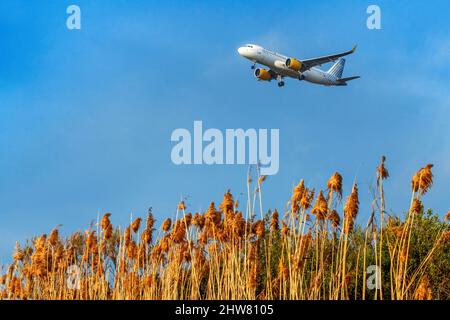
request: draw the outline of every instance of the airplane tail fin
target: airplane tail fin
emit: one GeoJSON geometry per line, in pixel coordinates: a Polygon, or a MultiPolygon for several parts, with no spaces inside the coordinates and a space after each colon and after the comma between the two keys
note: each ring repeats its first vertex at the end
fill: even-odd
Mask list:
{"type": "Polygon", "coordinates": [[[346,60],[341,58],[326,72],[332,75],[337,77],[339,80],[342,76],[346,60]]]}

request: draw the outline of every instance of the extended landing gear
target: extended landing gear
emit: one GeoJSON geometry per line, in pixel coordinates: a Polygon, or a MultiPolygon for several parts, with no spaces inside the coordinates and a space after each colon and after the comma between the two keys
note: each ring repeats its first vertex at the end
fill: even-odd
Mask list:
{"type": "Polygon", "coordinates": [[[251,67],[251,68],[253,71],[256,67],[256,63],[254,63],[251,67]]]}
{"type": "Polygon", "coordinates": [[[278,83],[278,87],[283,87],[285,85],[284,81],[279,81],[278,83]]]}

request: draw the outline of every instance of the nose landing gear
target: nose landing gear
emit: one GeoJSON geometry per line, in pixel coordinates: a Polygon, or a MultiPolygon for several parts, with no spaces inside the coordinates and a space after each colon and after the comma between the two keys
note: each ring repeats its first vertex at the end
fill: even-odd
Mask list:
{"type": "Polygon", "coordinates": [[[278,83],[278,87],[283,87],[285,85],[284,81],[279,81],[278,83]]]}

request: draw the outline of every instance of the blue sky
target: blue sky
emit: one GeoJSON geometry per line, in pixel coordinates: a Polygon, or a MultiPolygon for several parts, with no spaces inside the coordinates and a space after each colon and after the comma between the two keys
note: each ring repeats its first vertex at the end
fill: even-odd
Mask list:
{"type": "Polygon", "coordinates": [[[282,209],[290,196],[293,185],[303,177],[310,186],[325,188],[327,179],[336,170],[344,176],[344,191],[348,194],[355,176],[359,184],[361,199],[360,222],[365,222],[369,214],[371,197],[369,187],[374,184],[375,167],[384,153],[391,176],[386,185],[388,211],[399,214],[407,208],[410,197],[410,178],[415,171],[428,163],[434,163],[435,185],[424,200],[426,207],[433,207],[441,216],[449,210],[450,152],[450,100],[448,92],[450,77],[450,2],[434,1],[432,7],[424,1],[375,1],[382,9],[382,30],[368,30],[366,25],[368,1],[249,1],[199,2],[153,1],[41,1],[4,0],[0,5],[0,259],[7,262],[17,239],[22,243],[33,235],[45,233],[60,224],[62,233],[85,229],[99,212],[111,211],[114,224],[126,224],[131,214],[143,216],[151,205],[159,221],[174,214],[178,201],[185,196],[189,211],[205,210],[210,201],[220,202],[228,187],[245,207],[246,166],[174,166],[170,160],[171,132],[178,127],[192,129],[194,120],[202,120],[205,128],[280,128],[280,172],[265,182],[264,207],[282,209]],[[348,59],[344,74],[363,76],[346,87],[330,88],[289,80],[282,90],[273,83],[258,83],[253,77],[249,63],[237,55],[236,49],[249,41],[301,59],[350,49],[357,42],[359,51],[348,59]],[[71,4],[79,4],[82,14],[82,30],[70,32],[66,27],[66,8],[71,4]]]}

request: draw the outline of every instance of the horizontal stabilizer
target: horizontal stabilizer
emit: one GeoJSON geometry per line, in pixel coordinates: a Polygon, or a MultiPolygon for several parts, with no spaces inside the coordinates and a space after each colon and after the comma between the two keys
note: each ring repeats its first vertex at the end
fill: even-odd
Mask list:
{"type": "Polygon", "coordinates": [[[338,79],[339,82],[345,83],[345,82],[353,80],[358,79],[361,77],[359,76],[354,76],[350,77],[338,79]]]}

